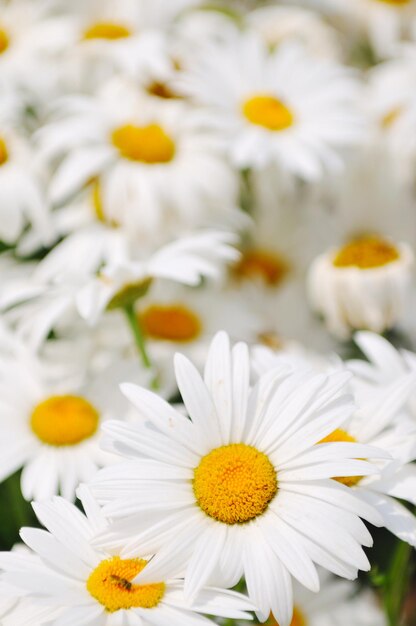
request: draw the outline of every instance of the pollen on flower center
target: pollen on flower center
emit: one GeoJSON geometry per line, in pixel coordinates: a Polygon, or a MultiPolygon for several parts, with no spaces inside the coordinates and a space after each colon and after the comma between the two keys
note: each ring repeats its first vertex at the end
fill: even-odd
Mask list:
{"type": "MultiPolygon", "coordinates": [[[[302,611],[301,611],[296,607],[294,607],[293,616],[291,621],[290,626],[307,626],[307,621],[302,611]]],[[[269,619],[264,626],[279,626],[279,624],[276,620],[272,614],[269,619]]]]}
{"type": "Polygon", "coordinates": [[[144,568],[147,564],[147,560],[137,559],[122,559],[118,557],[113,557],[101,562],[90,575],[86,583],[87,589],[91,596],[104,606],[107,612],[112,613],[122,609],[139,608],[150,609],[156,607],[163,598],[165,591],[165,583],[157,583],[146,585],[138,585],[131,582],[144,568]]]}
{"type": "Polygon", "coordinates": [[[0,166],[7,162],[8,160],[8,151],[7,146],[4,140],[0,136],[0,166]]]}
{"type": "Polygon", "coordinates": [[[234,268],[234,273],[237,278],[244,279],[260,279],[268,286],[274,287],[280,284],[286,276],[289,270],[289,265],[285,260],[276,254],[264,250],[256,249],[252,249],[246,251],[242,256],[240,260],[234,268]]]}
{"type": "Polygon", "coordinates": [[[277,493],[278,487],[276,471],[267,456],[253,447],[245,444],[239,443],[220,447],[213,450],[204,457],[194,471],[193,489],[198,505],[207,515],[216,520],[230,525],[247,522],[264,513],[271,501],[277,493]]]}
{"type": "Polygon", "coordinates": [[[115,40],[125,38],[131,36],[131,32],[125,25],[109,22],[98,22],[93,24],[86,29],[83,35],[83,39],[87,40],[94,39],[100,39],[115,40]]]}
{"type": "Polygon", "coordinates": [[[191,310],[180,304],[173,304],[171,305],[151,305],[140,314],[140,320],[145,334],[152,339],[179,342],[187,342],[195,340],[200,334],[202,329],[202,325],[198,316],[191,310]]]}
{"type": "MultiPolygon", "coordinates": [[[[336,429],[318,443],[348,442],[353,443],[357,442],[356,438],[351,435],[346,431],[342,429],[336,429]]],[[[352,487],[358,484],[361,480],[363,476],[351,476],[347,477],[337,477],[333,479],[349,487],[352,487]]]]}
{"type": "Polygon", "coordinates": [[[134,161],[150,164],[166,163],[171,161],[174,157],[175,153],[175,143],[165,132],[161,127],[155,124],[141,127],[130,124],[127,124],[114,130],[111,136],[111,140],[113,144],[124,158],[134,161]]]}
{"type": "Polygon", "coordinates": [[[356,267],[362,269],[371,269],[381,267],[397,260],[400,256],[399,251],[391,243],[376,236],[365,236],[357,239],[347,244],[337,252],[333,261],[333,265],[340,268],[349,267],[356,267]]]}
{"type": "Polygon", "coordinates": [[[9,48],[10,42],[9,36],[7,32],[1,28],[0,29],[0,55],[4,52],[9,48]]]}
{"type": "Polygon", "coordinates": [[[258,94],[246,100],[243,104],[242,111],[247,120],[253,124],[258,125],[273,131],[281,131],[290,127],[294,122],[294,115],[290,110],[283,102],[271,95],[263,94],[258,94]]]}
{"type": "Polygon", "coordinates": [[[75,445],[92,436],[97,430],[99,422],[99,415],[96,409],[83,397],[69,395],[61,395],[48,398],[36,406],[32,413],[30,420],[31,429],[42,442],[52,446],[66,446],[75,445]]]}

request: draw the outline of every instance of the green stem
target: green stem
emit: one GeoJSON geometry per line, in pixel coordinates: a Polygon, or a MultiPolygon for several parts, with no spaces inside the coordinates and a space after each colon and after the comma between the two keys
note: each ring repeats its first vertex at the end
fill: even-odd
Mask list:
{"type": "MultiPolygon", "coordinates": [[[[143,364],[145,368],[151,370],[153,367],[146,348],[146,344],[143,332],[141,327],[140,322],[135,310],[134,303],[130,303],[125,305],[123,308],[130,328],[134,337],[135,343],[143,364]]],[[[159,389],[159,383],[156,375],[152,380],[151,384],[153,389],[159,389]]]]}
{"type": "Polygon", "coordinates": [[[401,626],[402,622],[403,605],[405,598],[410,576],[410,564],[412,552],[412,548],[407,542],[399,541],[395,550],[387,577],[384,594],[384,604],[389,626],[401,626]]]}

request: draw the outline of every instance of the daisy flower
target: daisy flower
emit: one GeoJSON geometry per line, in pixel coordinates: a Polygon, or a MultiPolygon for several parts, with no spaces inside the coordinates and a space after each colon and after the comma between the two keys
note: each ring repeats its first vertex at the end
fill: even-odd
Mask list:
{"type": "MultiPolygon", "coordinates": [[[[97,277],[92,278],[79,293],[77,298],[78,308],[82,317],[92,323],[96,322],[104,310],[123,307],[146,295],[154,279],[161,278],[192,286],[198,285],[203,277],[210,279],[217,279],[221,276],[225,264],[236,260],[240,254],[231,244],[236,244],[236,237],[229,233],[208,231],[180,239],[161,248],[146,259],[133,257],[137,250],[131,250],[132,257],[126,257],[121,252],[117,261],[105,265],[100,271],[97,277]]],[[[64,256],[58,257],[60,251],[50,253],[55,257],[54,261],[60,260],[62,269],[64,266],[64,256]]]]}
{"type": "MultiPolygon", "coordinates": [[[[133,579],[148,567],[150,553],[142,551],[127,559],[115,553],[99,549],[94,546],[93,537],[106,526],[98,508],[85,487],[80,487],[79,493],[86,515],[62,498],[56,497],[50,502],[34,504],[35,512],[46,530],[27,528],[21,529],[21,535],[25,543],[33,550],[34,554],[20,557],[11,553],[1,553],[0,558],[4,580],[18,587],[22,596],[38,607],[43,607],[44,615],[40,622],[41,626],[60,626],[65,623],[89,626],[113,626],[122,624],[126,626],[164,626],[169,623],[187,626],[200,626],[212,624],[202,613],[237,619],[250,619],[249,611],[253,606],[243,595],[230,591],[209,587],[202,588],[192,607],[183,594],[183,581],[179,579],[180,572],[174,563],[167,571],[166,576],[150,584],[136,584],[133,579]]],[[[21,611],[21,622],[12,614],[10,621],[5,621],[4,626],[23,626],[33,622],[26,621],[32,616],[21,611]]]]}
{"type": "Polygon", "coordinates": [[[248,25],[261,36],[272,50],[287,40],[297,41],[303,44],[315,57],[332,60],[340,59],[341,51],[335,30],[325,23],[321,16],[315,12],[302,7],[290,6],[269,5],[255,9],[247,14],[248,25]]]}
{"type": "Polygon", "coordinates": [[[375,149],[387,151],[391,156],[391,167],[395,169],[403,182],[414,181],[414,168],[416,152],[416,143],[415,139],[416,131],[416,45],[412,44],[402,48],[396,58],[380,64],[370,70],[366,104],[374,123],[374,135],[375,149]]]}
{"type": "Polygon", "coordinates": [[[291,43],[283,44],[271,54],[264,42],[252,35],[245,35],[228,43],[204,48],[191,67],[184,71],[180,83],[184,91],[205,108],[207,122],[221,135],[235,165],[239,167],[252,167],[261,168],[270,163],[277,163],[283,170],[309,180],[319,179],[326,170],[337,170],[342,166],[341,150],[357,141],[363,134],[355,102],[357,86],[353,75],[338,66],[314,59],[300,46],[291,43]]]}
{"type": "Polygon", "coordinates": [[[318,257],[311,265],[308,278],[309,297],[312,308],[323,317],[329,331],[341,339],[348,339],[353,330],[366,329],[381,333],[395,326],[405,310],[414,269],[414,255],[411,247],[405,243],[399,243],[374,235],[364,235],[356,238],[340,248],[333,248],[318,257]]]}
{"type": "MultiPolygon", "coordinates": [[[[366,357],[367,361],[361,360],[349,360],[348,366],[356,375],[358,380],[364,385],[369,395],[376,388],[391,384],[405,378],[411,373],[416,374],[416,353],[406,350],[397,350],[387,339],[377,334],[363,331],[355,334],[354,339],[355,342],[366,357]]],[[[416,424],[416,387],[408,402],[407,409],[416,424]]]]}
{"type": "Polygon", "coordinates": [[[1,0],[0,5],[1,16],[0,25],[0,72],[3,82],[10,87],[17,90],[21,89],[43,100],[49,94],[55,90],[57,77],[57,67],[54,63],[56,56],[63,48],[65,42],[61,19],[54,14],[53,5],[49,0],[44,0],[34,3],[29,0],[1,0]]]}
{"type": "Polygon", "coordinates": [[[306,5],[312,8],[321,8],[331,17],[337,16],[343,19],[344,23],[350,30],[350,36],[356,35],[359,29],[368,37],[375,52],[378,56],[384,58],[394,55],[401,40],[412,36],[416,17],[416,4],[414,0],[352,0],[346,4],[343,0],[307,0],[306,5]]]}
{"type": "Polygon", "coordinates": [[[182,355],[176,355],[175,366],[178,387],[191,420],[152,393],[133,385],[125,384],[123,390],[137,408],[143,420],[135,426],[120,426],[113,422],[104,427],[106,447],[127,457],[125,462],[103,470],[92,483],[93,493],[104,506],[103,511],[114,523],[97,537],[97,544],[118,547],[123,536],[122,554],[129,557],[140,545],[151,551],[162,546],[161,550],[135,582],[152,582],[160,577],[170,562],[180,559],[186,569],[184,590],[187,598],[194,597],[203,584],[213,575],[226,586],[234,586],[244,574],[249,592],[261,620],[266,620],[271,610],[282,626],[289,626],[292,616],[292,575],[308,588],[317,591],[320,583],[313,561],[347,578],[355,578],[358,568],[368,569],[369,565],[360,544],[371,545],[371,537],[358,515],[379,524],[379,516],[344,486],[327,479],[341,475],[368,475],[378,470],[364,459],[386,454],[374,448],[352,444],[315,445],[347,419],[353,409],[344,389],[349,374],[314,376],[281,368],[261,378],[252,391],[249,385],[250,365],[247,346],[241,342],[231,349],[227,335],[221,332],[213,339],[207,359],[204,380],[193,365],[182,355]]]}
{"type": "Polygon", "coordinates": [[[9,245],[16,245],[26,229],[30,225],[32,230],[30,237],[33,243],[29,244],[29,239],[24,237],[19,249],[23,253],[27,253],[42,245],[47,246],[53,241],[51,225],[49,221],[48,205],[45,192],[43,188],[43,177],[38,168],[34,167],[34,149],[20,131],[12,126],[7,112],[2,110],[0,114],[0,240],[9,245]]]}
{"type": "Polygon", "coordinates": [[[63,101],[58,106],[60,117],[41,129],[38,135],[44,158],[63,157],[53,176],[50,189],[51,200],[61,204],[93,177],[98,177],[101,214],[109,224],[127,224],[135,232],[157,244],[169,236],[173,237],[200,224],[205,225],[212,219],[213,206],[218,217],[218,206],[224,207],[225,217],[228,207],[236,207],[238,185],[235,174],[219,151],[218,142],[201,127],[195,116],[177,102],[165,101],[156,106],[154,102],[143,98],[135,87],[124,81],[115,80],[108,82],[100,93],[93,97],[74,96],[63,101]]]}
{"type": "Polygon", "coordinates": [[[102,452],[98,445],[100,424],[106,419],[123,415],[118,394],[113,390],[118,381],[117,372],[113,371],[110,379],[105,371],[85,371],[89,355],[79,340],[63,350],[56,350],[35,358],[24,346],[0,362],[1,414],[0,475],[1,481],[22,467],[21,486],[23,497],[28,500],[49,498],[60,491],[67,499],[73,499],[78,482],[89,480],[99,467],[113,460],[111,456],[102,452]]]}

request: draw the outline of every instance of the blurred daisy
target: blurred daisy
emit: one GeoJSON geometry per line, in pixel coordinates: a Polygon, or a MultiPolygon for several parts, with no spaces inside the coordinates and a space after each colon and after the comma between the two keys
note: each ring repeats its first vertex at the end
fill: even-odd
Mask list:
{"type": "Polygon", "coordinates": [[[34,3],[29,0],[1,0],[0,5],[1,16],[0,25],[0,73],[3,82],[14,89],[22,89],[43,99],[55,89],[58,75],[58,66],[54,63],[57,53],[61,52],[66,41],[63,37],[62,20],[54,14],[53,5],[49,0],[40,0],[34,3]]]}
{"type": "Polygon", "coordinates": [[[374,121],[375,129],[374,141],[378,150],[383,149],[388,151],[391,155],[391,167],[395,169],[403,182],[414,182],[414,171],[416,152],[416,45],[408,45],[400,50],[400,54],[395,58],[374,67],[369,74],[369,83],[366,102],[370,113],[374,121]]]}
{"type": "Polygon", "coordinates": [[[209,133],[199,130],[195,117],[177,103],[167,101],[157,107],[154,102],[140,98],[139,91],[124,82],[111,82],[95,97],[73,97],[61,102],[59,109],[60,118],[42,128],[39,132],[44,157],[64,157],[53,177],[50,190],[52,201],[61,203],[77,191],[93,177],[99,177],[99,200],[104,221],[114,224],[124,224],[156,244],[200,224],[207,225],[212,218],[213,206],[218,217],[218,206],[223,207],[225,216],[228,208],[236,206],[238,185],[235,174],[218,151],[218,146],[209,133]]]}
{"type": "Polygon", "coordinates": [[[340,248],[333,248],[318,257],[311,265],[308,279],[309,297],[313,309],[322,315],[329,331],[342,339],[347,339],[353,330],[366,329],[381,333],[395,326],[405,309],[414,266],[414,255],[410,246],[404,243],[398,243],[373,235],[358,237],[340,248]]]}
{"type": "MultiPolygon", "coordinates": [[[[0,362],[1,413],[0,476],[2,480],[22,467],[21,487],[23,496],[28,500],[35,498],[41,500],[59,492],[68,499],[73,499],[78,482],[89,480],[99,467],[111,461],[111,456],[101,451],[98,444],[100,424],[110,417],[122,417],[119,398],[104,371],[93,376],[82,376],[85,371],[84,352],[78,341],[72,343],[71,352],[55,353],[54,359],[35,357],[23,348],[12,358],[7,358],[0,362]],[[69,367],[69,359],[78,363],[78,373],[69,367]]],[[[115,375],[114,386],[118,383],[115,375]]]]}
{"type": "MultiPolygon", "coordinates": [[[[370,591],[359,592],[359,587],[346,581],[341,581],[332,577],[321,575],[321,582],[322,588],[319,594],[313,594],[298,585],[294,586],[294,594],[295,608],[291,626],[352,626],[387,626],[386,620],[374,593],[370,591]]],[[[266,622],[266,626],[280,626],[273,617],[266,622]]]]}
{"type": "MultiPolygon", "coordinates": [[[[24,541],[35,553],[21,557],[4,551],[0,556],[0,562],[4,571],[3,579],[19,588],[21,594],[37,607],[43,607],[44,614],[39,623],[43,626],[58,626],[64,623],[106,626],[121,624],[128,626],[161,626],[169,623],[190,626],[208,625],[212,623],[200,613],[239,619],[250,619],[251,604],[243,595],[230,591],[209,587],[202,588],[192,607],[185,598],[178,568],[172,565],[164,578],[152,581],[152,584],[135,584],[134,578],[147,567],[150,554],[142,551],[127,559],[94,547],[93,541],[94,535],[105,527],[105,523],[96,505],[85,488],[81,487],[79,493],[86,515],[62,498],[54,498],[51,502],[33,504],[39,520],[48,530],[25,528],[20,532],[24,541]],[[47,611],[45,605],[51,605],[51,609],[47,611]]],[[[13,613],[10,621],[5,621],[4,626],[13,626],[30,622],[13,620],[13,613]]]]}
{"type": "Polygon", "coordinates": [[[251,28],[261,36],[270,49],[274,49],[287,40],[297,41],[304,45],[314,56],[332,60],[341,58],[341,48],[337,39],[336,31],[326,24],[320,15],[313,11],[304,8],[293,6],[270,5],[255,9],[247,14],[247,21],[251,28]]]}
{"type": "MultiPolygon", "coordinates": [[[[146,295],[154,279],[161,278],[192,286],[198,285],[203,277],[210,279],[217,279],[223,274],[225,264],[236,260],[240,253],[231,245],[236,243],[236,238],[231,233],[207,231],[180,239],[161,248],[147,259],[134,257],[135,249],[131,249],[132,257],[126,257],[121,250],[118,260],[103,267],[96,278],[92,278],[80,292],[77,297],[78,308],[82,317],[91,323],[95,323],[106,308],[111,309],[123,307],[146,295]]],[[[61,267],[64,267],[64,258],[61,257],[61,267]]]]}
{"type": "Polygon", "coordinates": [[[271,54],[263,41],[251,35],[232,40],[228,45],[211,46],[196,57],[195,64],[184,72],[181,84],[184,90],[206,109],[206,120],[221,134],[235,164],[240,167],[263,167],[272,162],[277,163],[283,170],[310,180],[319,179],[325,171],[338,169],[342,166],[341,150],[357,141],[362,135],[362,129],[355,102],[357,87],[353,75],[338,66],[312,59],[302,47],[291,44],[284,44],[271,54]]]}
{"type": "Polygon", "coordinates": [[[39,171],[34,167],[34,151],[26,139],[18,131],[13,129],[0,113],[0,240],[9,245],[17,244],[28,225],[31,225],[30,246],[27,241],[23,240],[20,247],[21,252],[26,253],[32,251],[37,247],[46,246],[53,241],[51,225],[49,221],[48,206],[45,193],[42,186],[42,178],[39,171]]]}
{"type": "Polygon", "coordinates": [[[345,487],[327,479],[333,476],[375,472],[375,465],[355,459],[378,456],[378,449],[347,444],[314,445],[347,419],[353,408],[343,390],[348,377],[343,372],[327,377],[291,373],[287,368],[280,368],[261,378],[252,392],[249,386],[250,367],[247,345],[240,343],[231,350],[226,333],[219,333],[212,342],[203,380],[192,364],[182,355],[175,355],[177,383],[191,420],[153,394],[127,383],[122,389],[145,419],[135,427],[119,426],[114,422],[105,426],[106,446],[130,459],[124,463],[102,471],[92,483],[93,492],[104,506],[103,511],[115,523],[97,537],[97,542],[113,547],[119,546],[123,535],[123,556],[131,556],[139,546],[152,551],[163,542],[163,549],[134,581],[143,584],[159,579],[171,560],[179,559],[186,568],[184,594],[191,599],[212,576],[226,586],[234,586],[244,573],[250,596],[257,608],[259,618],[265,621],[271,609],[282,626],[288,626],[292,618],[292,575],[308,588],[317,591],[320,584],[313,560],[347,578],[355,578],[358,568],[368,569],[369,565],[359,544],[370,545],[371,539],[358,514],[378,524],[378,518],[368,506],[359,502],[345,487]]]}
{"type": "MultiPolygon", "coordinates": [[[[369,38],[374,50],[379,57],[388,57],[394,55],[401,40],[406,37],[412,36],[416,17],[416,4],[414,0],[351,0],[347,3],[342,0],[307,0],[307,4],[312,7],[320,7],[329,12],[330,15],[337,15],[345,20],[349,18],[351,33],[357,34],[357,27],[362,29],[369,38]]],[[[349,24],[345,22],[344,26],[349,24]]]]}

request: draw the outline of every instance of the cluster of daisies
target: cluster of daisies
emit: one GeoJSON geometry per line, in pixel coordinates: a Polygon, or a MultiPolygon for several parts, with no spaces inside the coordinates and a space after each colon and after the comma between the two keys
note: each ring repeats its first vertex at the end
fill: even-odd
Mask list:
{"type": "Polygon", "coordinates": [[[15,506],[1,514],[16,517],[14,549],[0,552],[0,626],[243,626],[250,621],[275,626],[409,626],[416,611],[405,599],[416,534],[416,0],[217,0],[0,0],[0,483],[0,495],[8,488],[15,506]],[[374,571],[370,549],[375,534],[394,547],[391,568],[374,571]]]}

